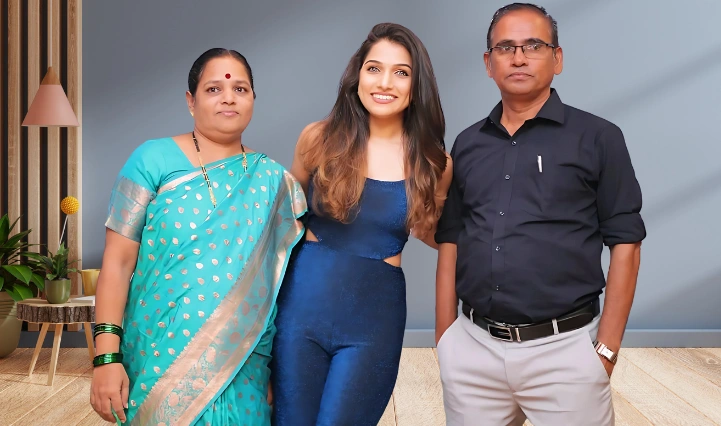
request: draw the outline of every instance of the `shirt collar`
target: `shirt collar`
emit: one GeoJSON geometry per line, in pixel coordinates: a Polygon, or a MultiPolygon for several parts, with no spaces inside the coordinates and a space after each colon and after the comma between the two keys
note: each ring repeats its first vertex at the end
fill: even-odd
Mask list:
{"type": "MultiPolygon", "coordinates": [[[[563,124],[565,120],[565,110],[564,105],[555,89],[551,88],[551,94],[537,114],[535,118],[541,118],[550,120],[558,123],[563,124]]],[[[500,126],[501,117],[503,112],[503,107],[502,102],[499,102],[489,114],[485,124],[486,125],[490,122],[500,126]]]]}

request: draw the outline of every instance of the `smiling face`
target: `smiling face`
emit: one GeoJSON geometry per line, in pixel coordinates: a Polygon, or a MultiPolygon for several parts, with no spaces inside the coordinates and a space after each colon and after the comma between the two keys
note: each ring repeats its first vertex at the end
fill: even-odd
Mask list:
{"type": "Polygon", "coordinates": [[[217,141],[232,139],[237,140],[248,125],[252,117],[254,104],[254,98],[247,69],[242,62],[231,56],[223,56],[208,61],[199,77],[196,94],[186,93],[186,99],[190,110],[195,120],[195,125],[205,136],[217,141]]]}
{"type": "Polygon", "coordinates": [[[547,89],[551,86],[554,75],[560,74],[563,67],[563,53],[560,47],[553,49],[545,45],[552,43],[552,29],[548,19],[539,13],[531,10],[517,10],[504,15],[497,23],[491,34],[491,47],[508,46],[535,45],[538,50],[529,54],[530,58],[519,47],[509,53],[504,53],[498,49],[485,53],[484,57],[487,73],[496,83],[502,94],[519,95],[532,95],[547,89]]]}
{"type": "Polygon", "coordinates": [[[366,56],[359,73],[358,94],[360,101],[371,116],[378,118],[387,118],[401,114],[409,106],[412,84],[412,59],[410,53],[401,45],[383,39],[374,44],[366,56]]]}

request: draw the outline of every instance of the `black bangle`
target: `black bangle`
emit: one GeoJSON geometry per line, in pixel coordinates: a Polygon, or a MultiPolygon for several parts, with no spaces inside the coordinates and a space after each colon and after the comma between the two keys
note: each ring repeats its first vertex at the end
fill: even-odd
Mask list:
{"type": "Polygon", "coordinates": [[[117,363],[122,363],[123,357],[122,353],[105,353],[107,354],[98,355],[94,357],[93,362],[93,366],[96,367],[108,364],[117,363]]]}
{"type": "Polygon", "coordinates": [[[123,329],[119,326],[109,323],[100,323],[95,325],[94,330],[93,338],[97,337],[100,334],[108,333],[118,335],[122,341],[123,335],[123,329]]]}

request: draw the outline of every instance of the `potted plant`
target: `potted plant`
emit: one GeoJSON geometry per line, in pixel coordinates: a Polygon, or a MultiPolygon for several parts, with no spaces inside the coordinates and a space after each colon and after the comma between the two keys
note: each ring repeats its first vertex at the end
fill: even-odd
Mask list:
{"type": "Polygon", "coordinates": [[[71,282],[69,276],[70,273],[76,273],[78,269],[69,266],[79,261],[79,260],[68,261],[69,250],[65,246],[63,242],[54,254],[48,249],[48,256],[37,256],[36,258],[39,266],[45,274],[45,280],[44,285],[46,298],[49,303],[54,304],[66,303],[70,296],[71,290],[71,282]]]}
{"type": "Polygon", "coordinates": [[[19,219],[11,224],[7,214],[0,219],[0,358],[8,355],[16,349],[19,342],[22,322],[16,319],[16,302],[36,296],[39,290],[44,289],[44,277],[38,273],[34,259],[38,254],[26,251],[31,246],[24,241],[31,230],[23,231],[13,235],[12,232],[19,219]],[[27,257],[22,264],[22,257],[27,257]]]}

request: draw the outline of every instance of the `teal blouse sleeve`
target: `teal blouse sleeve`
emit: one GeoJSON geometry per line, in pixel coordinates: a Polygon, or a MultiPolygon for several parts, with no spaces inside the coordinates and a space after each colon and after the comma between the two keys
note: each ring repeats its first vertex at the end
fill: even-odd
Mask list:
{"type": "Polygon", "coordinates": [[[106,227],[134,241],[139,242],[145,225],[147,206],[157,195],[157,191],[160,185],[164,168],[164,157],[157,140],[151,140],[144,143],[134,150],[122,168],[117,177],[111,193],[107,214],[106,227]]]}

